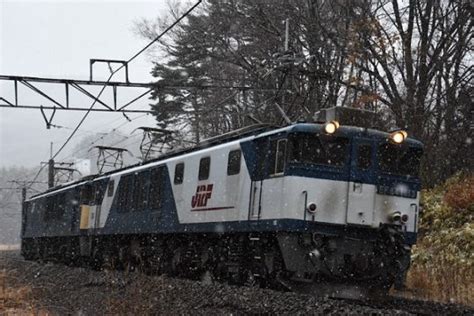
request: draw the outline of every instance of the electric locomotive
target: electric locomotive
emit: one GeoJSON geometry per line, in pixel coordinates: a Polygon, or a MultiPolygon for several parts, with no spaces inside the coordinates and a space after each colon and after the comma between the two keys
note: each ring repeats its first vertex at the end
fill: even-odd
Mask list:
{"type": "Polygon", "coordinates": [[[87,262],[96,267],[138,268],[150,272],[196,277],[205,276],[237,283],[274,285],[288,289],[311,287],[312,291],[324,284],[382,290],[387,290],[408,267],[411,247],[416,241],[419,212],[420,181],[418,171],[423,148],[421,143],[400,130],[390,133],[345,123],[358,116],[344,109],[337,108],[323,112],[321,123],[298,123],[284,127],[255,126],[210,139],[195,147],[167,153],[156,159],[56,187],[25,201],[22,225],[22,255],[28,259],[49,259],[68,263],[87,262]]]}

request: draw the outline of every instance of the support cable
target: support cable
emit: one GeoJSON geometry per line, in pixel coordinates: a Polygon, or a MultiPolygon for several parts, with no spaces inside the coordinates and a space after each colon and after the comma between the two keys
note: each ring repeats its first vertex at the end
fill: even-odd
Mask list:
{"type": "MultiPolygon", "coordinates": [[[[63,160],[65,160],[69,158],[73,158],[74,155],[79,152],[85,150],[89,149],[90,147],[94,145],[99,141],[104,139],[108,134],[113,133],[123,126],[138,119],[142,118],[148,115],[149,114],[143,114],[131,119],[131,121],[128,121],[122,122],[118,125],[110,130],[109,132],[105,133],[95,133],[98,134],[103,134],[103,135],[93,140],[93,141],[86,145],[82,147],[78,148],[78,149],[62,159],[63,160]]],[[[121,141],[123,141],[127,139],[127,138],[123,140],[121,141]]]]}
{"type": "MultiPolygon", "coordinates": [[[[65,142],[53,156],[51,159],[56,158],[59,154],[66,146],[86,119],[104,91],[110,81],[114,75],[141,54],[162,37],[176,25],[182,20],[190,14],[203,0],[199,0],[187,11],[176,20],[162,32],[154,39],[130,58],[122,65],[112,72],[104,84],[102,88],[87,111],[82,118],[76,127],[70,135],[65,142]]],[[[35,176],[33,182],[35,181],[41,172],[45,167],[45,165],[43,165],[35,176]]],[[[31,187],[31,183],[27,188],[31,187]]]]}

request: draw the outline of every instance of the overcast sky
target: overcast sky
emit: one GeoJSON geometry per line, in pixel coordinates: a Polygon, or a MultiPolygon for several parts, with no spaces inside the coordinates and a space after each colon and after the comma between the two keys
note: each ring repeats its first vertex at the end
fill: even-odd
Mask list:
{"type": "MultiPolygon", "coordinates": [[[[89,79],[89,58],[128,59],[144,46],[148,42],[133,33],[134,22],[141,18],[154,18],[166,12],[166,0],[144,1],[109,1],[105,0],[85,1],[42,1],[0,0],[0,74],[58,78],[89,79]]],[[[80,120],[84,112],[57,111],[53,123],[65,128],[46,129],[44,121],[39,110],[0,108],[0,166],[21,166],[32,167],[49,158],[50,142],[54,142],[54,150],[57,150],[80,120]]],[[[151,115],[129,114],[130,119],[136,118],[132,123],[124,124],[126,120],[121,114],[96,112],[90,114],[72,142],[59,157],[66,158],[83,137],[95,132],[107,132],[121,124],[120,132],[127,135],[138,126],[154,126],[154,120],[151,115]]],[[[150,58],[144,54],[130,64],[130,82],[150,82],[152,78],[149,73],[151,69],[150,58]]],[[[19,96],[20,104],[39,105],[51,105],[49,101],[28,91],[27,87],[21,87],[19,96]]],[[[13,101],[13,84],[0,80],[0,96],[13,101]]],[[[64,100],[64,88],[54,87],[38,84],[42,88],[51,93],[60,100],[64,100]]],[[[91,100],[71,94],[71,102],[80,102],[83,107],[91,106],[91,100]]],[[[149,109],[149,101],[145,97],[133,108],[140,109],[149,109]]],[[[106,67],[97,69],[97,79],[106,79],[108,75],[106,67]]],[[[121,101],[127,101],[140,91],[125,91],[121,101]]],[[[124,80],[119,72],[113,80],[124,80]]],[[[89,90],[96,95],[100,88],[89,90]]]]}

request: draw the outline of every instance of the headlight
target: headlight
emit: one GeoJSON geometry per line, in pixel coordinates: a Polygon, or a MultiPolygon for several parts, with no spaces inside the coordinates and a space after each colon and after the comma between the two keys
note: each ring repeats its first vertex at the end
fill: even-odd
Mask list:
{"type": "Polygon", "coordinates": [[[390,137],[391,141],[397,144],[401,144],[407,137],[408,136],[407,132],[403,130],[398,130],[400,131],[396,131],[390,134],[390,137]]]}
{"type": "Polygon", "coordinates": [[[340,126],[338,122],[336,121],[331,121],[327,123],[326,123],[324,127],[325,132],[328,134],[332,134],[336,132],[336,131],[339,127],[340,126]]]}
{"type": "Polygon", "coordinates": [[[401,218],[401,213],[398,211],[397,211],[393,212],[393,213],[389,215],[389,220],[392,222],[399,222],[401,218]]]}

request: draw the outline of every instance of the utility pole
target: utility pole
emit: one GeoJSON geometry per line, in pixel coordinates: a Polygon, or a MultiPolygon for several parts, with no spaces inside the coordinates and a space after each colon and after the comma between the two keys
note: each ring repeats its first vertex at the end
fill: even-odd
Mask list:
{"type": "Polygon", "coordinates": [[[54,171],[55,163],[53,159],[53,142],[50,142],[50,158],[48,162],[48,188],[50,188],[54,187],[54,176],[55,172],[54,171]]]}
{"type": "MultiPolygon", "coordinates": [[[[22,187],[21,206],[21,227],[20,236],[23,237],[24,233],[25,226],[26,222],[26,205],[25,205],[27,190],[26,186],[24,186],[22,187]]],[[[22,237],[21,240],[23,239],[22,237]]]]}
{"type": "Polygon", "coordinates": [[[48,162],[48,188],[50,188],[54,187],[54,179],[55,171],[54,173],[55,163],[53,159],[50,159],[48,162]]]}
{"type": "MultiPolygon", "coordinates": [[[[289,54],[289,19],[288,17],[285,21],[285,33],[284,52],[284,56],[288,54],[289,54]]],[[[291,120],[290,119],[287,115],[282,107],[276,102],[275,101],[275,106],[282,116],[285,122],[289,125],[291,124],[291,120]]],[[[290,72],[291,70],[290,68],[285,75],[282,84],[281,82],[282,87],[286,87],[288,86],[287,81],[289,80],[286,78],[289,70],[290,72]]],[[[282,104],[284,107],[286,97],[284,93],[282,96],[282,104]]]]}
{"type": "Polygon", "coordinates": [[[284,48],[285,52],[287,52],[289,48],[289,19],[288,17],[285,21],[285,41],[284,48]]]}
{"type": "Polygon", "coordinates": [[[24,205],[24,203],[26,200],[26,198],[27,190],[25,186],[23,186],[22,189],[22,205],[24,205]]]}

